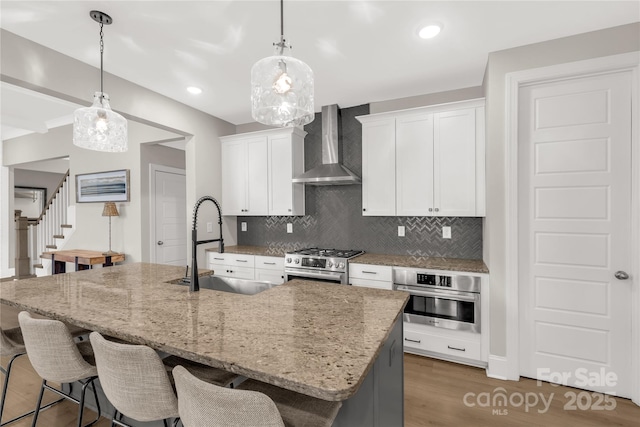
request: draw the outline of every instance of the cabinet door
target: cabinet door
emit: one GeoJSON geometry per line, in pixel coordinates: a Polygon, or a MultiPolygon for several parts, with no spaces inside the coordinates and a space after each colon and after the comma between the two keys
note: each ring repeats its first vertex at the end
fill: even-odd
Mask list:
{"type": "Polygon", "coordinates": [[[269,137],[269,215],[304,215],[304,184],[291,182],[294,177],[304,172],[304,140],[298,136],[287,133],[288,134],[269,137]]]}
{"type": "Polygon", "coordinates": [[[267,139],[264,135],[260,137],[251,139],[246,141],[247,145],[247,205],[245,215],[268,215],[268,192],[267,143],[267,139]]]}
{"type": "Polygon", "coordinates": [[[247,203],[247,144],[243,139],[238,141],[231,141],[222,143],[221,151],[222,165],[221,169],[223,178],[222,181],[222,209],[224,215],[245,215],[247,203]]]}
{"type": "Polygon", "coordinates": [[[397,206],[396,211],[398,216],[429,216],[433,214],[433,114],[422,114],[397,117],[396,123],[396,194],[397,206]]]}
{"type": "Polygon", "coordinates": [[[439,113],[434,114],[434,211],[436,216],[476,216],[476,154],[475,150],[476,136],[475,109],[471,108],[439,113]]]}
{"type": "Polygon", "coordinates": [[[362,170],[362,190],[363,216],[395,216],[396,212],[395,157],[395,119],[391,118],[363,124],[362,149],[362,170]]]}
{"type": "Polygon", "coordinates": [[[277,284],[281,284],[284,283],[284,271],[279,272],[274,270],[267,269],[263,269],[255,268],[255,280],[261,281],[265,281],[277,284]]]}

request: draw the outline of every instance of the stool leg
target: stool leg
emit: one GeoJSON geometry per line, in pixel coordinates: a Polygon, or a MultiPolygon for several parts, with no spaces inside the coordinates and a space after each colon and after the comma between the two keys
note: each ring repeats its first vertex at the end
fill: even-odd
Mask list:
{"type": "Polygon", "coordinates": [[[7,392],[8,386],[12,365],[15,359],[25,353],[21,353],[13,356],[10,360],[7,366],[6,370],[0,366],[0,370],[4,373],[5,377],[4,381],[3,390],[0,402],[0,423],[1,423],[7,392]]]}
{"type": "Polygon", "coordinates": [[[34,413],[32,423],[32,427],[36,426],[42,400],[45,389],[46,384],[46,380],[43,380],[39,396],[38,398],[36,407],[34,413]]]}

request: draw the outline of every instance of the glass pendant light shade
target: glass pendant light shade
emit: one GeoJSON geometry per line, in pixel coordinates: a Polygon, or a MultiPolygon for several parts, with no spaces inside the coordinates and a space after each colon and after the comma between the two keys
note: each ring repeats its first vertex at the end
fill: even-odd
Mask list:
{"type": "Polygon", "coordinates": [[[314,120],[314,75],[310,67],[302,61],[284,53],[288,48],[277,47],[275,55],[260,60],[253,65],[251,72],[251,85],[252,115],[254,120],[267,125],[283,127],[294,126],[301,126],[314,120]]]}
{"type": "Polygon", "coordinates": [[[127,126],[127,121],[119,114],[111,110],[109,103],[109,97],[106,93],[100,92],[96,92],[92,106],[78,109],[74,112],[73,143],[82,148],[106,152],[124,152],[128,149],[127,126]]]}

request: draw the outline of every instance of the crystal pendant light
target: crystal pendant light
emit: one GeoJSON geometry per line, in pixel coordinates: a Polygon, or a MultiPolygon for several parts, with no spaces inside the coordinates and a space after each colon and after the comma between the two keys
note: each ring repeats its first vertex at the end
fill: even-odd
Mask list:
{"type": "Polygon", "coordinates": [[[290,56],[291,46],[287,44],[284,37],[283,0],[280,3],[281,21],[281,29],[280,42],[274,43],[275,49],[274,55],[260,60],[253,65],[251,72],[251,88],[252,116],[255,121],[268,125],[282,127],[295,126],[301,126],[314,120],[314,77],[311,68],[303,62],[290,56]]]}
{"type": "Polygon", "coordinates": [[[90,12],[90,17],[100,24],[100,92],[95,92],[92,106],[78,109],[74,112],[73,143],[82,148],[105,152],[125,152],[128,148],[127,121],[119,114],[111,110],[109,103],[109,96],[103,92],[103,53],[104,49],[103,34],[103,25],[110,25],[113,21],[110,16],[102,12],[94,10],[90,12]]]}

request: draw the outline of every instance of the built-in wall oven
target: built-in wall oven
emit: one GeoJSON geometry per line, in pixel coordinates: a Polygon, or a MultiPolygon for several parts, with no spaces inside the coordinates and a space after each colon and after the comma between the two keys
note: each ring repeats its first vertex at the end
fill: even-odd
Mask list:
{"type": "Polygon", "coordinates": [[[349,284],[348,270],[349,272],[348,260],[364,252],[360,250],[346,250],[311,248],[308,248],[285,253],[285,281],[296,279],[302,279],[327,282],[338,284],[349,284]]]}
{"type": "Polygon", "coordinates": [[[410,298],[404,310],[404,322],[427,325],[436,327],[481,333],[481,296],[480,292],[481,284],[481,279],[477,277],[461,275],[439,275],[413,269],[404,269],[394,268],[394,289],[409,292],[410,298]]]}

